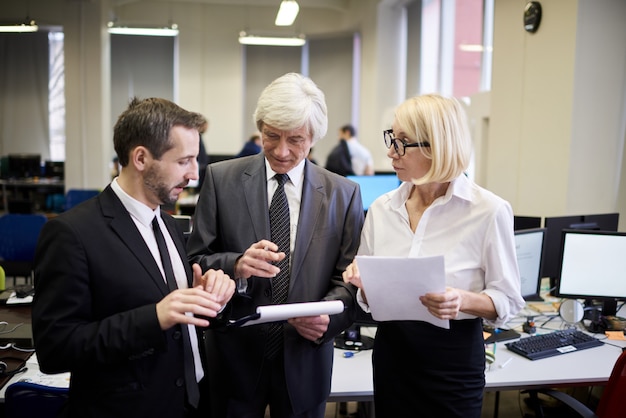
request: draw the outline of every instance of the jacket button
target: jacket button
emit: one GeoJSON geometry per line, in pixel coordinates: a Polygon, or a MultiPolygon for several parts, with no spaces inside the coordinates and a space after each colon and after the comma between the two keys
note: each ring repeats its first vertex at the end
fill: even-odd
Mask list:
{"type": "Polygon", "coordinates": [[[264,296],[266,297],[270,297],[271,295],[270,289],[265,289],[264,292],[264,296]]]}
{"type": "Polygon", "coordinates": [[[177,330],[175,331],[174,331],[173,335],[173,339],[175,340],[179,340],[181,337],[181,332],[177,330]]]}
{"type": "Polygon", "coordinates": [[[180,377],[182,378],[177,378],[175,382],[176,386],[179,387],[183,387],[184,385],[184,378],[180,377]]]}

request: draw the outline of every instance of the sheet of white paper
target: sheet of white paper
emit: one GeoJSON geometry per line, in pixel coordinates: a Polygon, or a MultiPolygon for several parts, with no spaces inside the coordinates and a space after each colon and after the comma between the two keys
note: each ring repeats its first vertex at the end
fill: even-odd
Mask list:
{"type": "Polygon", "coordinates": [[[399,257],[357,256],[356,260],[373,319],[379,321],[402,320],[421,320],[443,328],[449,329],[449,321],[439,319],[429,313],[419,300],[419,296],[432,292],[440,293],[446,291],[445,279],[444,260],[443,256],[413,258],[399,257]]]}
{"type": "Polygon", "coordinates": [[[342,301],[337,300],[327,301],[285,304],[262,306],[257,307],[257,311],[260,315],[259,319],[248,321],[243,326],[258,324],[269,322],[283,321],[291,318],[308,316],[329,315],[340,313],[344,311],[344,305],[342,301]]]}

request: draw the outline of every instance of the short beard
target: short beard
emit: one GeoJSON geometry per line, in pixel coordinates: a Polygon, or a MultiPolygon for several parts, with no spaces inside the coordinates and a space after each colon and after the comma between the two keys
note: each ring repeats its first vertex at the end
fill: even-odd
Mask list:
{"type": "Polygon", "coordinates": [[[170,193],[171,189],[169,188],[167,184],[163,183],[159,175],[159,171],[153,167],[148,168],[144,177],[144,184],[148,190],[150,190],[158,199],[161,204],[173,204],[177,201],[178,197],[172,197],[170,193]]]}

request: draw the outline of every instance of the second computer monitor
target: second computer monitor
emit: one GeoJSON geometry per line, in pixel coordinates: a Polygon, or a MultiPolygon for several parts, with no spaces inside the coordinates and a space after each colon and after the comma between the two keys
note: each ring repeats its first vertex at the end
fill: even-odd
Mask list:
{"type": "Polygon", "coordinates": [[[542,219],[541,217],[529,216],[524,216],[514,215],[514,230],[532,229],[541,227],[541,223],[542,219]]]}
{"type": "Polygon", "coordinates": [[[546,217],[544,226],[547,230],[546,233],[544,257],[542,272],[542,277],[551,277],[551,288],[556,284],[556,278],[559,273],[561,260],[560,256],[562,240],[562,231],[565,229],[584,230],[607,231],[617,231],[619,220],[619,213],[607,213],[605,214],[598,214],[552,217],[546,217]]]}
{"type": "Polygon", "coordinates": [[[563,240],[561,252],[562,256],[557,289],[557,296],[573,299],[581,299],[603,301],[602,316],[615,316],[617,309],[617,300],[626,300],[626,281],[624,277],[626,270],[626,233],[602,231],[566,230],[562,232],[563,240]]]}
{"type": "Polygon", "coordinates": [[[546,229],[544,228],[537,228],[533,229],[527,229],[515,231],[515,244],[518,266],[520,275],[521,295],[527,301],[542,301],[540,294],[542,274],[541,276],[541,269],[543,254],[543,247],[546,229]]]}

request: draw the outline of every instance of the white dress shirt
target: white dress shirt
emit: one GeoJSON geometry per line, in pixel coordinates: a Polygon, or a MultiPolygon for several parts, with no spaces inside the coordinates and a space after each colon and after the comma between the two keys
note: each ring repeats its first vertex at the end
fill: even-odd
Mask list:
{"type": "Polygon", "coordinates": [[[369,150],[359,142],[357,138],[353,137],[347,140],[346,140],[351,158],[352,171],[353,171],[355,175],[364,175],[367,167],[373,167],[373,158],[369,150]]]}
{"type": "MultiPolygon", "coordinates": [[[[290,255],[294,252],[300,208],[302,196],[304,169],[305,162],[303,159],[300,163],[287,173],[289,179],[284,186],[285,191],[288,202],[290,215],[290,255]]],[[[274,177],[276,173],[271,167],[266,158],[265,162],[266,166],[266,173],[268,200],[268,213],[272,198],[278,186],[278,182],[274,177]]]]}
{"type": "MultiPolygon", "coordinates": [[[[488,295],[493,301],[498,316],[493,325],[503,325],[525,305],[521,296],[519,275],[514,240],[512,210],[508,202],[480,187],[463,175],[451,182],[445,195],[438,198],[424,212],[415,231],[411,230],[408,213],[405,205],[413,184],[404,182],[398,188],[379,197],[369,208],[362,233],[358,254],[365,255],[407,257],[420,257],[444,255],[446,286],[488,295]]],[[[456,319],[467,319],[475,316],[461,312],[456,319]]],[[[369,310],[359,291],[359,302],[364,309],[369,310]]],[[[419,271],[414,278],[419,281],[419,271]]],[[[393,289],[398,292],[403,289],[393,289]]]]}

